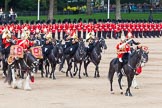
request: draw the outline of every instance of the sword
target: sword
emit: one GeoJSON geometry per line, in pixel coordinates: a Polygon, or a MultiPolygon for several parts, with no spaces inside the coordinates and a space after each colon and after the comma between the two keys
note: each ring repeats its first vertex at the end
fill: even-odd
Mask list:
{"type": "Polygon", "coordinates": [[[121,48],[131,41],[133,39],[130,39],[124,43],[120,45],[119,44],[119,48],[121,48]]]}

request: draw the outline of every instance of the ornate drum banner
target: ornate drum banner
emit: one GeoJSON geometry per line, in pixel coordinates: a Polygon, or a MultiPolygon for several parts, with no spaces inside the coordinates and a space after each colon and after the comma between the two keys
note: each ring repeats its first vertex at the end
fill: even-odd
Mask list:
{"type": "Polygon", "coordinates": [[[35,46],[37,47],[32,47],[30,48],[31,50],[32,55],[36,58],[38,59],[42,59],[43,57],[42,50],[41,46],[35,46]]]}
{"type": "Polygon", "coordinates": [[[18,45],[12,45],[10,49],[10,55],[15,57],[22,58],[23,58],[24,52],[23,51],[23,47],[22,47],[18,45]]]}

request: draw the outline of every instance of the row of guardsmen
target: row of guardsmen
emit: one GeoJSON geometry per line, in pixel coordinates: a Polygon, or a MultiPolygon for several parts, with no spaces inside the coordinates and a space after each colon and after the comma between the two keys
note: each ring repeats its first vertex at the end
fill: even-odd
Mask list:
{"type": "Polygon", "coordinates": [[[61,20],[56,21],[55,19],[51,21],[51,20],[44,21],[46,20],[40,21],[30,21],[32,22],[26,21],[25,23],[21,20],[22,21],[8,22],[10,23],[4,22],[0,22],[0,37],[5,29],[7,29],[14,35],[18,38],[20,38],[20,34],[22,33],[22,30],[29,30],[31,38],[33,38],[35,34],[39,33],[43,35],[50,32],[52,33],[52,37],[56,39],[64,39],[66,32],[69,30],[76,33],[79,39],[81,36],[81,38],[86,39],[86,34],[90,32],[94,32],[96,37],[100,38],[102,37],[106,39],[107,38],[116,38],[114,39],[120,38],[122,32],[123,30],[125,37],[128,32],[132,32],[132,33],[136,38],[141,37],[139,38],[146,37],[160,37],[162,34],[162,22],[161,22],[158,20],[153,22],[141,21],[133,21],[127,20],[123,21],[119,20],[118,21],[114,20],[100,20],[96,21],[95,19],[91,19],[86,22],[86,20],[82,20],[81,17],[78,21],[75,19],[72,21],[68,19],[66,19],[61,22],[61,20]]]}

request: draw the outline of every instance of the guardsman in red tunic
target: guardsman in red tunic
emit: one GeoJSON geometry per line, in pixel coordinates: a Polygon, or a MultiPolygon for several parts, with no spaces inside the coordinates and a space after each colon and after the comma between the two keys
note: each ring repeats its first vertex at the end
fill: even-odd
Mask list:
{"type": "Polygon", "coordinates": [[[83,29],[82,30],[83,25],[81,20],[79,20],[78,23],[77,27],[78,33],[78,38],[81,38],[81,33],[83,29]]]}
{"type": "Polygon", "coordinates": [[[63,29],[63,24],[62,26],[61,20],[59,20],[57,25],[58,25],[57,31],[58,35],[58,40],[62,39],[61,38],[61,33],[63,29]]]}
{"type": "Polygon", "coordinates": [[[125,53],[130,53],[130,45],[124,41],[127,39],[123,36],[121,36],[121,42],[116,45],[117,52],[117,56],[120,62],[123,62],[122,58],[125,53]]]}
{"type": "Polygon", "coordinates": [[[83,39],[86,39],[87,27],[88,26],[86,22],[86,20],[84,20],[83,23],[83,39]]]}
{"type": "Polygon", "coordinates": [[[119,61],[118,62],[118,72],[117,70],[118,73],[122,71],[121,70],[123,65],[123,58],[122,60],[123,56],[128,59],[129,53],[132,53],[130,52],[130,48],[129,44],[125,41],[125,39],[126,41],[125,36],[121,36],[121,42],[120,42],[116,45],[117,53],[117,57],[119,61]]]}
{"type": "Polygon", "coordinates": [[[101,34],[103,29],[102,25],[102,21],[103,20],[99,19],[97,24],[98,24],[99,29],[98,30],[98,38],[100,39],[101,38],[101,34]]]}
{"type": "Polygon", "coordinates": [[[57,29],[56,26],[54,19],[52,22],[52,38],[55,39],[56,29],[57,29]]]}

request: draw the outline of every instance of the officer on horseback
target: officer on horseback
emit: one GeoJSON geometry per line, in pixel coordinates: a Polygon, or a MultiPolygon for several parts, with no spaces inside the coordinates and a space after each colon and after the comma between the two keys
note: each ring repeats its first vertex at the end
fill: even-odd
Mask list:
{"type": "Polygon", "coordinates": [[[76,34],[74,34],[72,38],[71,37],[70,42],[65,44],[66,45],[70,44],[69,45],[69,47],[67,47],[64,53],[64,54],[73,56],[75,53],[78,47],[78,44],[79,40],[76,34]],[[70,45],[71,43],[71,47],[70,45]]]}
{"type": "Polygon", "coordinates": [[[72,39],[70,35],[71,35],[71,34],[70,30],[67,30],[67,31],[64,37],[65,37],[64,41],[65,39],[65,44],[63,46],[64,52],[65,50],[66,49],[70,46],[72,45],[72,39]]]}
{"type": "Polygon", "coordinates": [[[88,56],[90,53],[91,53],[95,45],[95,40],[94,33],[93,32],[89,32],[86,37],[86,41],[89,42],[87,49],[88,56]]]}
{"type": "Polygon", "coordinates": [[[116,72],[120,73],[122,68],[125,63],[127,63],[130,52],[131,53],[130,49],[130,45],[127,43],[131,41],[131,40],[126,41],[126,40],[125,36],[121,36],[121,42],[119,42],[116,46],[117,51],[118,65],[118,71],[116,72]]]}
{"type": "Polygon", "coordinates": [[[61,71],[63,67],[63,65],[67,56],[70,57],[72,57],[75,53],[78,48],[79,44],[78,45],[79,40],[77,34],[76,36],[75,32],[72,38],[70,35],[65,39],[68,41],[65,42],[66,48],[64,46],[64,52],[61,64],[60,65],[59,71],[60,70],[61,71]]]}
{"type": "Polygon", "coordinates": [[[45,44],[43,46],[43,53],[45,59],[50,53],[53,48],[52,39],[52,33],[48,33],[45,37],[45,44]]]}

